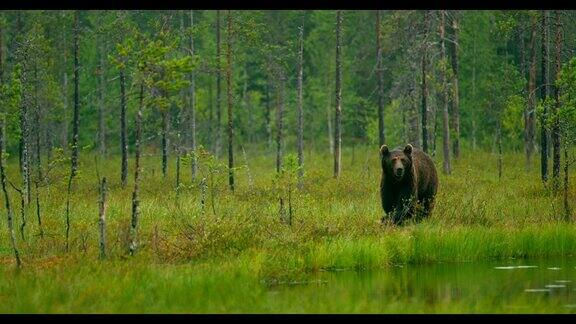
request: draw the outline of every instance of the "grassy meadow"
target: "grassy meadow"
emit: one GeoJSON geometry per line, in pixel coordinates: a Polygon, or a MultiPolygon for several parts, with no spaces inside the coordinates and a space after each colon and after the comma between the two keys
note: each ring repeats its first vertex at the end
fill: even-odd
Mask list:
{"type": "MultiPolygon", "coordinates": [[[[274,154],[265,150],[239,151],[236,156],[236,189],[232,194],[227,187],[227,171],[212,174],[214,181],[209,179],[203,208],[200,181],[191,184],[189,166],[183,160],[180,189],[175,188],[175,159],[171,157],[168,178],[162,177],[160,156],[151,151],[144,155],[140,197],[139,248],[134,256],[128,256],[134,160],[130,160],[130,181],[124,189],[120,184],[120,159],[114,156],[97,162],[92,154],[81,153],[80,173],[74,182],[71,206],[70,250],[65,252],[65,224],[66,190],[69,164],[64,160],[50,171],[50,184],[39,189],[43,237],[39,236],[34,190],[25,214],[26,226],[21,234],[20,199],[16,191],[10,189],[17,241],[23,263],[20,269],[16,268],[8,235],[4,202],[0,224],[0,313],[73,312],[87,313],[102,312],[394,312],[515,311],[484,304],[464,305],[450,302],[431,309],[424,299],[415,299],[410,307],[376,301],[366,304],[338,303],[326,305],[289,303],[282,299],[270,297],[270,290],[284,283],[303,281],[327,271],[367,270],[390,271],[397,265],[478,262],[511,259],[532,259],[572,256],[576,251],[576,224],[563,220],[562,196],[542,187],[537,161],[526,172],[523,154],[505,153],[502,179],[498,178],[496,154],[480,151],[464,151],[460,161],[454,161],[452,176],[442,175],[440,156],[435,157],[440,179],[435,209],[430,219],[399,227],[379,223],[382,213],[379,196],[380,171],[377,147],[357,147],[344,149],[341,179],[332,178],[332,157],[328,152],[306,151],[304,188],[291,195],[293,215],[290,225],[280,220],[278,192],[273,181],[275,174],[274,154]],[[99,260],[98,225],[98,175],[107,177],[109,187],[106,218],[106,259],[99,260]]],[[[16,156],[8,160],[8,178],[17,185],[21,183],[16,156]]],[[[576,192],[572,186],[569,199],[576,202],[576,192]]],[[[199,179],[207,175],[205,167],[201,166],[199,179]]],[[[569,182],[576,183],[573,172],[569,182]]]]}

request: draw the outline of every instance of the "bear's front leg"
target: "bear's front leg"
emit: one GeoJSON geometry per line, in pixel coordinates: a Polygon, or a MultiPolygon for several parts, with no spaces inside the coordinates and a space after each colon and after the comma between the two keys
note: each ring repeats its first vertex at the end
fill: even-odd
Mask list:
{"type": "Polygon", "coordinates": [[[381,221],[381,223],[385,223],[389,216],[394,210],[396,206],[397,196],[395,192],[389,188],[388,188],[383,185],[381,187],[380,193],[381,197],[382,207],[384,211],[381,221]]]}
{"type": "Polygon", "coordinates": [[[404,188],[406,189],[401,190],[398,196],[396,207],[392,214],[392,219],[393,223],[397,225],[402,223],[406,219],[408,219],[412,217],[414,206],[414,196],[413,192],[408,188],[404,188]]]}

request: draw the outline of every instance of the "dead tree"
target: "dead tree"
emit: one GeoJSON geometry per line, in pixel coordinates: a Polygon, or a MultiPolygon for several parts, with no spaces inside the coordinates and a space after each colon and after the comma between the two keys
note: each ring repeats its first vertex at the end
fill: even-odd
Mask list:
{"type": "Polygon", "coordinates": [[[131,226],[131,240],[129,248],[129,254],[133,256],[137,248],[137,228],[139,217],[139,202],[138,197],[139,193],[140,173],[141,169],[140,165],[141,147],[141,142],[142,132],[141,128],[142,118],[142,112],[144,100],[144,86],[143,82],[140,86],[139,105],[136,117],[136,132],[135,155],[134,187],[132,195],[132,203],[131,226]]]}
{"type": "Polygon", "coordinates": [[[4,200],[7,213],[7,222],[9,235],[13,250],[17,266],[20,267],[21,265],[21,261],[17,247],[13,225],[13,219],[9,196],[7,191],[6,184],[7,181],[6,178],[4,166],[4,132],[3,128],[0,132],[0,173],[2,188],[4,196],[4,200]]]}

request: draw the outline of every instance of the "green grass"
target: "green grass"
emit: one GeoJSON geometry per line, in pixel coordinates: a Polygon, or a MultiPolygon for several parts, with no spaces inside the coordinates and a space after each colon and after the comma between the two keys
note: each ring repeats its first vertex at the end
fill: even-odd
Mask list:
{"type": "MultiPolygon", "coordinates": [[[[0,312],[275,312],[372,311],[398,311],[406,308],[392,303],[354,307],[337,304],[321,306],[284,304],[280,301],[270,302],[267,296],[275,283],[304,280],[323,270],[386,270],[397,264],[413,265],[443,262],[459,262],[568,256],[576,252],[576,225],[563,221],[561,197],[542,187],[536,163],[526,172],[522,154],[505,154],[503,179],[498,179],[495,154],[483,152],[465,152],[461,160],[454,163],[452,176],[440,175],[439,192],[433,216],[420,223],[397,227],[378,224],[382,214],[378,190],[380,175],[377,149],[356,148],[353,161],[350,148],[344,150],[341,179],[332,179],[332,158],[326,153],[306,152],[305,188],[293,195],[294,215],[292,226],[280,222],[278,201],[273,183],[275,164],[273,154],[260,151],[248,151],[249,170],[255,182],[251,188],[241,152],[236,159],[241,166],[236,172],[236,191],[232,194],[227,188],[227,173],[220,174],[215,188],[216,215],[212,211],[208,198],[205,215],[201,213],[199,188],[197,183],[191,185],[189,167],[183,165],[183,186],[177,196],[175,189],[175,163],[172,159],[167,179],[162,178],[160,157],[153,151],[144,157],[144,171],[141,192],[140,248],[135,256],[127,257],[129,235],[133,166],[130,160],[130,180],[126,189],[120,186],[120,162],[117,156],[99,162],[98,170],[108,178],[109,187],[107,217],[107,261],[98,260],[98,183],[93,155],[81,154],[80,174],[75,183],[71,207],[71,251],[64,252],[66,184],[69,167],[66,163],[53,170],[52,185],[39,189],[45,237],[38,237],[34,202],[26,211],[27,224],[24,241],[16,230],[23,268],[16,271],[7,234],[4,207],[0,224],[0,312]]],[[[16,159],[9,159],[9,178],[16,183],[20,181],[16,159]]],[[[457,302],[432,308],[422,303],[421,311],[448,311],[458,306],[457,302]]],[[[19,198],[10,189],[17,229],[20,223],[19,198]]],[[[576,192],[571,188],[570,199],[575,202],[576,192]]],[[[477,311],[484,308],[477,305],[466,308],[477,311]]],[[[440,172],[441,159],[437,158],[436,163],[440,172]]]]}

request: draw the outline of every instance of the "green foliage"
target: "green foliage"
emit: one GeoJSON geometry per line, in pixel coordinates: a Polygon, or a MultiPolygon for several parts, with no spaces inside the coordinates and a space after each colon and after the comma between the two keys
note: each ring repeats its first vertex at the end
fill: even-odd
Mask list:
{"type": "Polygon", "coordinates": [[[522,142],[524,129],[523,128],[523,113],[526,102],[524,98],[519,95],[512,95],[507,99],[506,104],[502,118],[502,128],[504,132],[506,138],[509,143],[518,143],[522,142]]]}
{"type": "Polygon", "coordinates": [[[569,145],[576,143],[576,57],[574,57],[562,67],[557,81],[557,85],[561,90],[560,106],[556,114],[552,114],[550,121],[553,124],[556,120],[560,126],[562,134],[562,137],[566,144],[569,145]]]}

